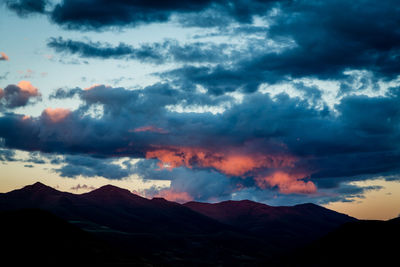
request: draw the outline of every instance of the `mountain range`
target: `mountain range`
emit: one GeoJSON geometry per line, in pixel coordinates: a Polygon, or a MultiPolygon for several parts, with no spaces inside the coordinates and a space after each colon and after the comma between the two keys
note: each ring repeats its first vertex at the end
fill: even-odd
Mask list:
{"type": "MultiPolygon", "coordinates": [[[[62,255],[74,253],[80,261],[100,265],[187,266],[230,266],[234,265],[249,266],[281,265],[287,263],[288,255],[294,255],[301,260],[302,249],[311,248],[315,251],[331,243],[324,240],[343,227],[360,223],[357,219],[310,203],[291,206],[275,207],[247,200],[239,201],[226,201],[213,204],[209,203],[191,202],[180,204],[160,198],[147,199],[134,194],[127,190],[108,185],[85,194],[75,194],[59,191],[40,183],[35,184],[0,195],[1,230],[3,235],[9,238],[7,242],[15,244],[26,244],[35,239],[40,251],[52,251],[53,245],[64,248],[51,254],[61,256],[43,258],[56,263],[62,255]]],[[[7,255],[12,255],[15,250],[11,249],[7,255]]],[[[333,236],[343,236],[340,231],[333,236]]]]}

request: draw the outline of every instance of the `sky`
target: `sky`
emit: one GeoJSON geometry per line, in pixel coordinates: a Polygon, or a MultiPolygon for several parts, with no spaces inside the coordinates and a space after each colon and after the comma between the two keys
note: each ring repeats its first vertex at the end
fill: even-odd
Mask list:
{"type": "Polygon", "coordinates": [[[213,202],[248,199],[272,205],[292,205],[311,202],[363,219],[389,219],[400,215],[400,25],[398,0],[315,1],[311,0],[199,0],[195,1],[157,0],[0,0],[0,168],[0,192],[6,192],[39,181],[63,191],[83,193],[106,184],[117,185],[148,198],[161,197],[182,203],[189,201],[213,202]]]}

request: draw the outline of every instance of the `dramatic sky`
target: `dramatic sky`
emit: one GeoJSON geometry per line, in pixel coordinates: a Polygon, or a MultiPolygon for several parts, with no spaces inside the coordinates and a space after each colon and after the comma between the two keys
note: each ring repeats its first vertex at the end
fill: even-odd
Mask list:
{"type": "Polygon", "coordinates": [[[191,0],[0,0],[0,191],[4,192],[38,181],[65,191],[82,193],[105,184],[115,184],[147,197],[161,196],[173,201],[184,202],[192,200],[213,202],[231,199],[249,199],[273,205],[290,205],[306,202],[312,202],[361,218],[387,219],[400,214],[400,135],[400,6],[397,0],[353,0],[191,0]]]}

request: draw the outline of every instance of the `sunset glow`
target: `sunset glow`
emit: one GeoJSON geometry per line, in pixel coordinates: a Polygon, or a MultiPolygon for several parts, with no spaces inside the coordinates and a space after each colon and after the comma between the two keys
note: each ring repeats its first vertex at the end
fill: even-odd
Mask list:
{"type": "Polygon", "coordinates": [[[201,148],[179,147],[168,147],[168,148],[152,150],[146,153],[146,158],[156,158],[160,160],[159,165],[160,168],[164,168],[171,169],[182,166],[190,168],[196,166],[204,168],[214,168],[230,176],[242,176],[251,171],[261,168],[272,168],[293,167],[296,160],[295,158],[290,156],[270,155],[264,155],[257,153],[252,153],[240,154],[240,151],[235,151],[235,149],[230,149],[226,152],[214,152],[210,150],[201,148]]]}

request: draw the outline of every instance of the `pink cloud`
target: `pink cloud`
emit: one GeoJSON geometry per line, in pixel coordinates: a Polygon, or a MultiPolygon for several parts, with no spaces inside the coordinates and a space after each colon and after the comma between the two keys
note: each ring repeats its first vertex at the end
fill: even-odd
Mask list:
{"type": "Polygon", "coordinates": [[[26,93],[31,96],[38,96],[39,94],[38,89],[32,85],[29,81],[23,81],[25,80],[21,81],[16,85],[21,89],[21,91],[26,93]]]}
{"type": "Polygon", "coordinates": [[[160,160],[159,165],[160,168],[172,169],[177,167],[184,166],[190,168],[194,166],[209,168],[213,168],[229,176],[242,176],[251,171],[261,168],[272,168],[293,167],[297,159],[295,157],[288,155],[270,155],[253,152],[246,152],[241,149],[235,148],[228,149],[225,151],[216,152],[209,149],[194,147],[170,147],[157,148],[146,153],[146,158],[156,158],[160,160]]]}
{"type": "Polygon", "coordinates": [[[54,123],[59,122],[63,120],[68,116],[70,115],[71,111],[67,109],[61,108],[47,108],[42,112],[42,116],[44,116],[51,120],[54,123]]]}
{"type": "Polygon", "coordinates": [[[268,176],[261,176],[255,178],[256,183],[260,188],[264,189],[268,187],[272,187],[277,186],[280,192],[284,194],[290,194],[294,193],[301,194],[307,194],[316,193],[317,189],[314,183],[310,181],[306,181],[302,180],[308,175],[300,174],[290,174],[282,171],[278,171],[268,176]]]}

